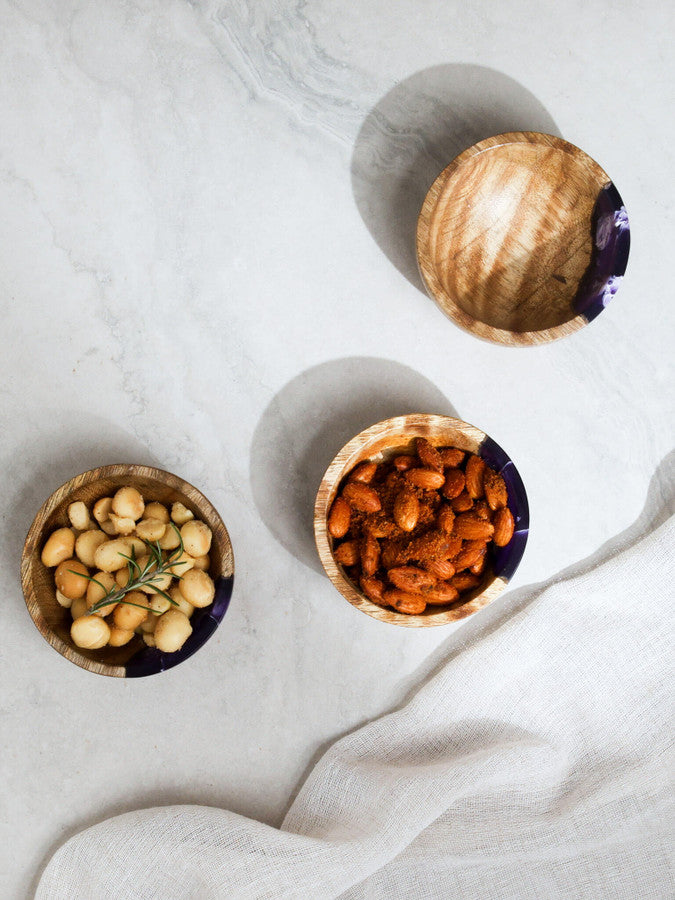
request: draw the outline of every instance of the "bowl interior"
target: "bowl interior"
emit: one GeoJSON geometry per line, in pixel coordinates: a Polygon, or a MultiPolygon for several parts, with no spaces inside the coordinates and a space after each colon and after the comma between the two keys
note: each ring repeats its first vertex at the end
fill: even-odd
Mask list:
{"type": "Polygon", "coordinates": [[[616,288],[616,279],[624,273],[627,256],[627,219],[618,193],[601,167],[579,148],[553,136],[530,133],[516,133],[487,139],[462,153],[441,173],[427,195],[418,224],[418,262],[429,293],[452,319],[480,336],[503,343],[523,343],[554,339],[585,325],[605,304],[592,303],[599,293],[606,298],[608,279],[610,295],[616,288]],[[599,233],[610,228],[623,236],[622,246],[600,246],[599,233]]]}
{"type": "Polygon", "coordinates": [[[324,475],[317,495],[314,523],[317,548],[324,568],[334,585],[352,605],[379,620],[410,627],[422,627],[446,624],[468,616],[490,603],[505,587],[523,555],[529,527],[529,515],[524,487],[515,467],[504,451],[480,429],[455,418],[424,414],[416,414],[393,418],[377,424],[356,436],[337,455],[324,475]],[[503,474],[509,491],[509,506],[516,522],[516,532],[510,545],[495,554],[482,583],[478,588],[463,595],[458,602],[447,607],[428,607],[422,615],[411,616],[374,605],[347,577],[342,567],[335,562],[332,553],[333,541],[327,530],[328,513],[345,476],[359,463],[367,460],[386,461],[396,455],[414,452],[416,437],[425,437],[436,447],[451,446],[480,455],[496,470],[503,474]]]}
{"type": "Polygon", "coordinates": [[[227,531],[215,508],[196,488],[171,473],[145,466],[113,465],[86,472],[59,488],[45,503],[36,517],[27,537],[22,558],[22,583],[28,609],[39,630],[52,646],[73,662],[94,672],[121,677],[149,674],[169,668],[191,655],[211,634],[224,614],[229,602],[234,567],[232,549],[227,531]],[[80,499],[90,508],[100,498],[114,494],[118,488],[129,484],[138,488],[147,502],[154,500],[168,505],[180,501],[211,528],[213,535],[209,572],[216,583],[216,597],[211,608],[195,610],[191,618],[193,632],[181,651],[173,654],[163,654],[155,648],[148,648],[139,636],[135,636],[127,645],[91,650],[76,647],[70,636],[71,616],[69,610],[61,607],[55,597],[54,570],[44,566],[40,558],[42,548],[50,533],[57,528],[70,525],[67,513],[69,504],[80,499]]]}

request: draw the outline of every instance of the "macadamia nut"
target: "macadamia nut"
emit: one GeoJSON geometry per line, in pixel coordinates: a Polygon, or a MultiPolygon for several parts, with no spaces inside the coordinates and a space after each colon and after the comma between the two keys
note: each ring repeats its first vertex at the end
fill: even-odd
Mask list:
{"type": "Polygon", "coordinates": [[[171,607],[179,609],[182,612],[189,618],[191,617],[194,611],[193,605],[186,600],[181,593],[179,588],[177,586],[170,589],[169,595],[176,605],[176,607],[171,607]]]}
{"type": "Polygon", "coordinates": [[[130,517],[122,517],[117,515],[113,512],[111,512],[109,519],[114,527],[117,534],[124,535],[130,535],[134,530],[136,526],[135,520],[130,517]]]}
{"type": "Polygon", "coordinates": [[[64,596],[74,600],[84,596],[87,590],[88,583],[88,571],[85,565],[76,559],[68,559],[60,563],[55,572],[55,581],[57,589],[64,596]]]}
{"type": "Polygon", "coordinates": [[[125,540],[120,538],[102,543],[96,550],[94,556],[94,562],[97,568],[106,572],[114,572],[127,566],[127,560],[125,557],[129,555],[129,547],[125,540]]]}
{"type": "Polygon", "coordinates": [[[180,502],[176,502],[172,504],[171,514],[171,518],[173,522],[180,526],[181,526],[190,520],[194,519],[194,514],[180,502]]]}
{"type": "Polygon", "coordinates": [[[72,557],[75,545],[75,534],[71,528],[64,527],[54,531],[47,540],[42,551],[41,560],[44,565],[51,568],[57,566],[62,562],[72,557]]]}
{"type": "Polygon", "coordinates": [[[81,648],[92,649],[99,649],[107,644],[110,636],[110,629],[107,623],[101,617],[84,615],[76,619],[71,626],[71,637],[74,643],[81,648]]]}
{"type": "Polygon", "coordinates": [[[137,489],[130,486],[126,486],[119,489],[114,496],[112,500],[112,511],[118,516],[135,520],[140,519],[143,514],[145,506],[143,498],[137,489]]]}
{"type": "Polygon", "coordinates": [[[96,549],[103,543],[108,540],[107,535],[101,530],[95,529],[86,531],[79,535],[75,542],[75,554],[82,563],[90,568],[95,566],[94,557],[96,549]]]}
{"type": "Polygon", "coordinates": [[[82,597],[72,601],[70,609],[71,617],[75,620],[87,614],[86,597],[82,597]]]}
{"type": "Polygon", "coordinates": [[[192,557],[184,551],[173,559],[172,557],[172,562],[168,569],[173,574],[181,577],[187,572],[194,567],[194,561],[192,557]]]}
{"type": "Polygon", "coordinates": [[[56,599],[60,606],[67,608],[71,608],[73,600],[64,596],[59,590],[56,590],[55,595],[56,595],[56,599]]]}
{"type": "Polygon", "coordinates": [[[148,616],[149,603],[147,598],[142,593],[135,591],[131,591],[125,597],[125,602],[118,604],[113,613],[113,619],[115,626],[124,630],[134,631],[148,616]]]}
{"type": "Polygon", "coordinates": [[[121,629],[113,625],[113,626],[110,630],[110,634],[108,642],[110,646],[117,647],[127,644],[134,636],[134,630],[129,630],[121,629]]]}
{"type": "Polygon", "coordinates": [[[151,542],[160,540],[167,529],[167,525],[158,519],[150,518],[144,518],[136,524],[136,533],[142,540],[151,542]]]}
{"type": "Polygon", "coordinates": [[[180,532],[184,548],[187,553],[194,558],[207,554],[210,548],[212,539],[212,533],[210,528],[204,523],[198,520],[191,520],[183,525],[180,532]]]}
{"type": "Polygon", "coordinates": [[[166,528],[165,532],[161,539],[159,539],[159,545],[162,550],[172,550],[179,547],[181,539],[179,530],[175,525],[169,524],[166,528]]]}
{"type": "Polygon", "coordinates": [[[146,504],[142,519],[148,519],[152,518],[158,520],[165,524],[168,524],[170,520],[169,512],[166,506],[158,502],[154,501],[146,504]]]}
{"type": "Polygon", "coordinates": [[[192,569],[184,576],[180,578],[179,587],[180,592],[185,599],[195,607],[202,608],[210,605],[213,601],[215,593],[215,585],[208,573],[197,569],[192,569]]]}
{"type": "Polygon", "coordinates": [[[150,599],[150,606],[153,613],[158,616],[166,612],[170,608],[172,608],[172,604],[164,595],[156,594],[150,599]]]}
{"type": "Polygon", "coordinates": [[[94,505],[93,510],[93,515],[97,522],[101,524],[109,519],[109,516],[112,509],[112,497],[100,498],[94,505]]]}
{"type": "MultiPolygon", "coordinates": [[[[155,627],[154,640],[157,647],[163,652],[174,652],[180,649],[192,632],[192,627],[188,618],[185,614],[176,609],[170,609],[159,618],[155,627]]],[[[144,634],[144,639],[151,636],[144,634]]]]}
{"type": "Polygon", "coordinates": [[[68,506],[68,516],[73,527],[79,531],[84,531],[93,526],[87,507],[83,501],[75,501],[68,506]]]}
{"type": "MultiPolygon", "coordinates": [[[[89,581],[86,594],[87,609],[89,609],[101,600],[116,586],[114,576],[110,573],[101,571],[95,573],[92,577],[96,581],[89,581]]],[[[104,617],[111,613],[115,607],[115,604],[110,604],[98,610],[95,614],[99,616],[104,617]]]]}

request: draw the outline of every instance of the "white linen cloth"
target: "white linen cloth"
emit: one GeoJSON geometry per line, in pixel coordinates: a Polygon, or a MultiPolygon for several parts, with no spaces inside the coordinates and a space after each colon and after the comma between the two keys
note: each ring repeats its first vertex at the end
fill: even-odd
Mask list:
{"type": "Polygon", "coordinates": [[[675,896],[672,868],[672,725],[670,695],[673,584],[675,580],[675,520],[674,516],[649,536],[588,573],[556,582],[514,610],[505,609],[504,622],[478,631],[404,707],[339,740],[318,762],[279,830],[220,809],[188,806],[151,809],[118,816],[80,833],[59,849],[46,868],[37,891],[38,900],[237,898],[342,898],[348,900],[371,898],[471,898],[477,900],[575,900],[645,900],[675,896]]]}

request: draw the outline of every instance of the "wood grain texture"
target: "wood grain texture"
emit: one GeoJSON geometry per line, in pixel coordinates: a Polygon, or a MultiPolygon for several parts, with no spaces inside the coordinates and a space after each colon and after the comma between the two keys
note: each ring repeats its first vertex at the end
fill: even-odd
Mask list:
{"type": "Polygon", "coordinates": [[[533,132],[516,132],[488,138],[464,151],[438,176],[427,194],[417,224],[417,253],[419,268],[428,293],[454,322],[478,337],[505,345],[528,345],[544,343],[573,333],[588,322],[572,305],[583,277],[589,266],[593,247],[592,216],[599,193],[611,181],[601,167],[580,149],[559,138],[533,132]]]}
{"type": "Polygon", "coordinates": [[[210,553],[210,574],[214,579],[233,575],[234,563],[232,547],[226,527],[215,508],[194,486],[172,474],[153,467],[129,464],[116,464],[102,467],[82,473],[69,481],[52,494],[39,510],[26,538],[21,561],[21,578],[23,591],[28,610],[40,633],[64,657],[93,673],[125,678],[125,664],[144,644],[138,635],[127,645],[117,648],[109,647],[91,651],[76,647],[70,638],[71,612],[61,607],[55,597],[54,570],[43,566],[40,556],[45,541],[54,529],[70,525],[67,514],[68,504],[81,499],[90,508],[96,500],[113,494],[123,485],[132,485],[140,490],[146,502],[157,501],[167,504],[180,501],[211,528],[213,537],[210,553]]]}
{"type": "Polygon", "coordinates": [[[343,478],[359,463],[368,460],[382,462],[400,454],[415,453],[415,438],[425,437],[436,447],[452,446],[476,454],[486,435],[478,428],[455,418],[425,414],[414,414],[389,419],[374,425],[359,434],[346,444],[330,464],[322,480],[316,498],[314,514],[314,532],[318,553],[325,571],[337,590],[356,608],[380,621],[407,627],[427,627],[447,624],[469,616],[487,605],[504,590],[508,582],[489,571],[481,587],[463,595],[460,601],[447,607],[438,608],[428,607],[423,614],[411,616],[375,605],[346,577],[342,568],[334,560],[332,550],[333,541],[327,530],[327,516],[343,478]]]}

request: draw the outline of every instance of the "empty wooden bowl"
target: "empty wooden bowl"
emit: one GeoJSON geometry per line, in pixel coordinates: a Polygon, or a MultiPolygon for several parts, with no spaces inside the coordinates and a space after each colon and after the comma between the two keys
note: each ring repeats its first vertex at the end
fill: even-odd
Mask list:
{"type": "Polygon", "coordinates": [[[547,342],[575,332],[597,316],[613,296],[626,269],[629,249],[628,217],[618,192],[603,169],[579,148],[559,138],[534,132],[515,132],[487,138],[463,152],[442,171],[427,194],[417,224],[417,253],[419,268],[428,293],[454,322],[480,338],[506,345],[531,345],[547,342]]]}
{"type": "Polygon", "coordinates": [[[315,539],[320,559],[329,578],[340,593],[356,608],[380,621],[410,627],[424,627],[442,625],[462,619],[485,607],[503,591],[522,559],[528,535],[529,519],[527,496],[521,479],[513,463],[501,447],[478,428],[455,418],[425,414],[415,414],[392,418],[376,424],[357,435],[343,447],[328,467],[317,493],[314,514],[315,539]],[[327,518],[333,502],[345,478],[359,463],[367,461],[384,462],[396,456],[415,452],[415,440],[419,437],[427,438],[435,447],[454,447],[480,455],[488,465],[503,476],[508,490],[508,506],[515,520],[515,532],[508,545],[494,550],[482,584],[474,590],[462,595],[458,601],[445,607],[429,607],[420,615],[408,615],[373,604],[347,576],[342,566],[336,563],[332,553],[333,540],[328,531],[327,518]]]}
{"type": "Polygon", "coordinates": [[[106,466],[88,471],[70,480],[51,495],[38,512],[26,538],[21,561],[21,578],[25,600],[30,614],[41,634],[66,659],[94,673],[117,677],[135,677],[154,674],[172,667],[186,659],[202,646],[214,632],[224,616],[229,604],[233,587],[234,563],[232,547],[227,530],[215,508],[194,486],[174,475],[159,469],[140,465],[120,464],[106,466]],[[90,508],[99,499],[113,494],[123,485],[132,485],[140,491],[146,501],[158,501],[168,505],[178,500],[209,526],[213,535],[210,552],[210,574],[216,584],[216,593],[212,606],[195,610],[190,619],[193,631],[181,649],[173,653],[163,653],[156,648],[147,647],[138,635],[127,644],[117,648],[108,646],[98,650],[88,650],[77,647],[70,637],[71,616],[69,610],[61,607],[55,598],[54,569],[47,569],[41,561],[41,551],[48,536],[57,528],[70,525],[67,513],[68,505],[80,499],[90,508]]]}

